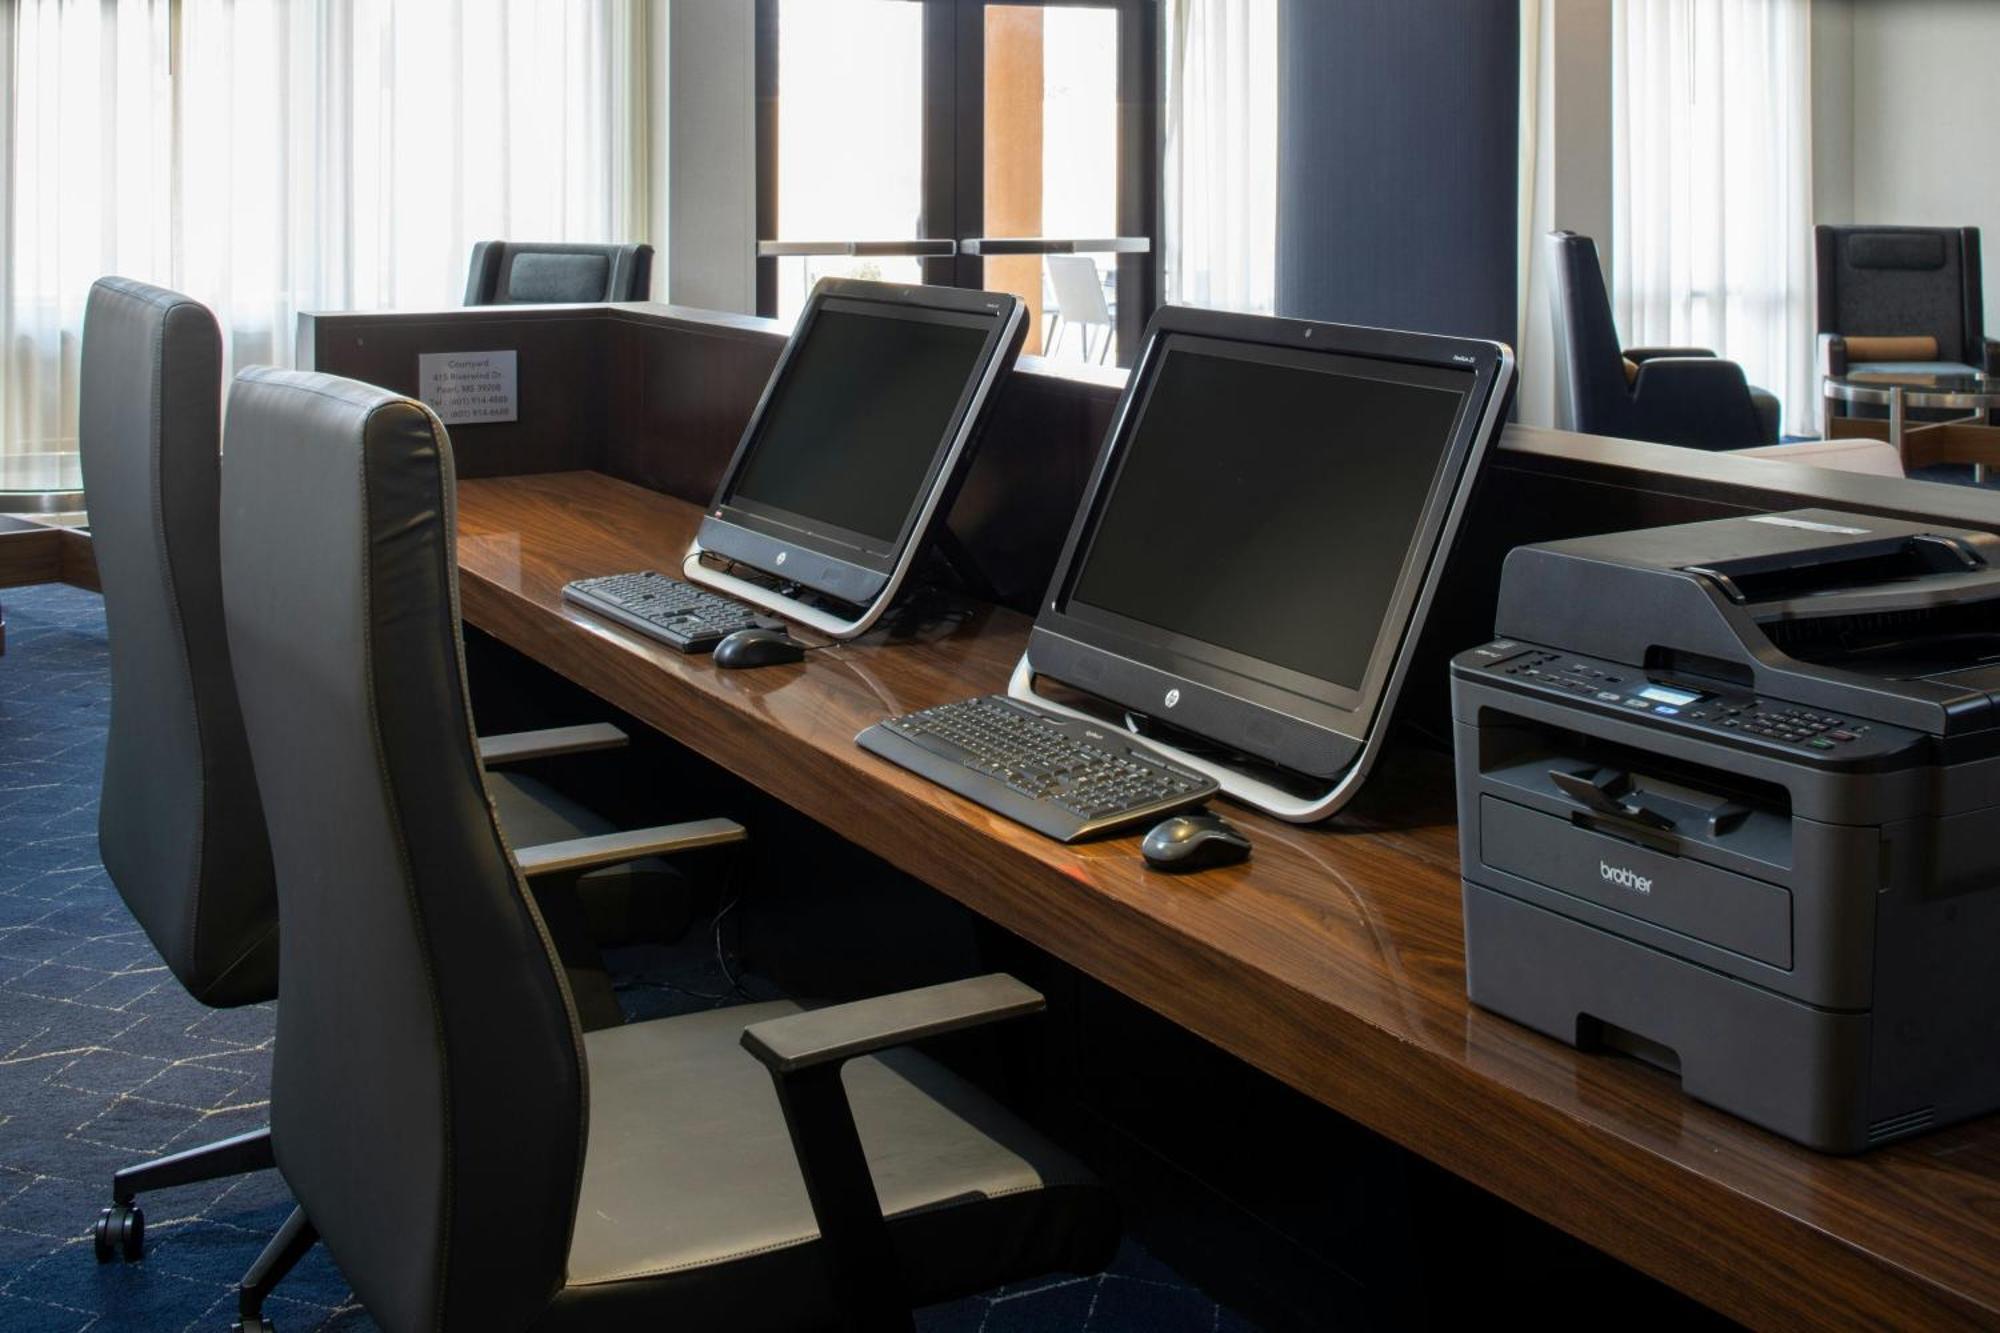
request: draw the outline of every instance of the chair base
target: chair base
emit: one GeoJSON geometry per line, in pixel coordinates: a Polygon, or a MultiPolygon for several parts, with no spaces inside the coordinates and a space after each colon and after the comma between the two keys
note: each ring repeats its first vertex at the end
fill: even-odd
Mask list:
{"type": "Polygon", "coordinates": [[[94,1229],[94,1251],[97,1262],[104,1265],[117,1257],[135,1263],[144,1257],[144,1213],[135,1203],[115,1203],[102,1211],[94,1229]]]}
{"type": "Polygon", "coordinates": [[[120,1170],[113,1178],[113,1203],[100,1214],[95,1231],[95,1255],[100,1264],[118,1257],[133,1263],[144,1257],[144,1216],[135,1199],[139,1193],[234,1176],[275,1167],[268,1127],[120,1170]]]}
{"type": "Polygon", "coordinates": [[[242,1279],[239,1288],[239,1317],[231,1333],[272,1333],[274,1327],[262,1314],[262,1303],[276,1286],[318,1241],[318,1233],[302,1209],[296,1207],[242,1279]]]}

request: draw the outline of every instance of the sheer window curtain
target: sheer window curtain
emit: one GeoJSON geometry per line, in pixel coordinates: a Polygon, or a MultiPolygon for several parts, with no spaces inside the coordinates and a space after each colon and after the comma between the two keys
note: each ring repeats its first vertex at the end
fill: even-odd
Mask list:
{"type": "Polygon", "coordinates": [[[649,0],[0,0],[0,461],[61,460],[75,449],[77,351],[84,299],[94,278],[114,272],[178,288],[214,307],[224,328],[226,366],[290,363],[299,310],[454,306],[461,300],[470,246],[479,239],[622,241],[642,237],[649,214],[644,63],[649,0]]]}
{"type": "Polygon", "coordinates": [[[1813,377],[1810,8],[1808,0],[1621,0],[1613,17],[1613,297],[1619,328],[1628,345],[1702,345],[1741,363],[1747,378],[1781,397],[1786,433],[1814,434],[1818,396],[1813,377]]]}
{"type": "Polygon", "coordinates": [[[1269,313],[1275,297],[1278,0],[1168,0],[1166,34],[1164,189],[1165,299],[1171,302],[1269,313]]]}
{"type": "Polygon", "coordinates": [[[1552,102],[1544,83],[1554,75],[1553,62],[1544,60],[1545,31],[1549,33],[1547,0],[1520,0],[1520,83],[1518,109],[1519,138],[1517,150],[1517,318],[1515,346],[1518,359],[1515,412],[1522,422],[1545,427],[1557,423],[1554,368],[1556,355],[1548,303],[1549,267],[1543,256],[1542,238],[1554,228],[1553,169],[1552,125],[1544,125],[1543,103],[1552,102]]]}

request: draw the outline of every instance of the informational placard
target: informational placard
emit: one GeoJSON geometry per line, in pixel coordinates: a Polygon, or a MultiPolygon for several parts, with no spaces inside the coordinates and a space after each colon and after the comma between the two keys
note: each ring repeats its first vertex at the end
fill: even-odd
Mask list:
{"type": "Polygon", "coordinates": [[[513,350],[431,353],[419,354],[419,397],[448,425],[518,421],[517,352],[513,350]]]}

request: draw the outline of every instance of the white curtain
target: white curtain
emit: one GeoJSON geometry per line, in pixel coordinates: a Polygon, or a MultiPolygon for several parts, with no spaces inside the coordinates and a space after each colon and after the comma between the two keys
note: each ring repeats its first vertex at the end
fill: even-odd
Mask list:
{"type": "Polygon", "coordinates": [[[1544,84],[1553,79],[1554,61],[1544,61],[1545,36],[1553,37],[1545,0],[1520,0],[1516,248],[1517,327],[1514,346],[1517,354],[1516,417],[1526,425],[1549,426],[1556,424],[1554,363],[1555,353],[1548,307],[1548,266],[1543,258],[1542,237],[1553,228],[1552,154],[1545,142],[1543,102],[1554,103],[1544,84]]]}
{"type": "Polygon", "coordinates": [[[226,365],[290,362],[299,310],[454,306],[461,300],[470,248],[476,240],[640,240],[648,213],[644,49],[646,0],[0,0],[0,459],[74,451],[77,348],[84,299],[94,278],[113,272],[177,288],[215,308],[224,329],[226,365]]]}
{"type": "Polygon", "coordinates": [[[1275,297],[1278,25],[1276,0],[1169,0],[1166,31],[1164,190],[1165,299],[1171,302],[1269,313],[1275,297]]]}
{"type": "Polygon", "coordinates": [[[1780,396],[1787,433],[1814,433],[1818,395],[1813,381],[1810,8],[1808,0],[1622,0],[1613,11],[1613,296],[1618,327],[1627,345],[1701,345],[1741,364],[1749,381],[1780,396]]]}

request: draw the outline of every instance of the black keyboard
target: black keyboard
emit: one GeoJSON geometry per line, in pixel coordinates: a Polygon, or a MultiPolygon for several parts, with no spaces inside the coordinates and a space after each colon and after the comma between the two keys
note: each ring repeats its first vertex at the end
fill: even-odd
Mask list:
{"type": "Polygon", "coordinates": [[[1214,779],[1166,760],[1137,739],[1109,726],[1048,715],[1004,696],[989,696],[940,706],[884,721],[863,731],[856,740],[865,749],[1052,838],[1068,842],[1165,817],[1203,802],[1218,791],[1214,779]]]}
{"type": "Polygon", "coordinates": [[[690,654],[711,651],[722,638],[746,628],[784,629],[784,622],[733,599],[686,582],[650,571],[578,580],[564,586],[563,598],[690,654]]]}

